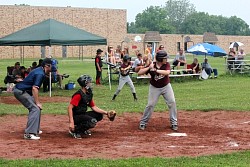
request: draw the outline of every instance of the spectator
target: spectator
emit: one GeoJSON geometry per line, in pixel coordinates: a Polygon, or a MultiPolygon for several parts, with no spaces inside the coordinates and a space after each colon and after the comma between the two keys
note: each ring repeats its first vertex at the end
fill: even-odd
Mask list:
{"type": "Polygon", "coordinates": [[[108,46],[108,50],[106,54],[107,60],[108,62],[115,66],[116,66],[116,62],[114,53],[113,46],[108,46]]]}
{"type": "Polygon", "coordinates": [[[236,55],[237,64],[243,64],[243,61],[241,61],[245,59],[244,58],[246,55],[243,49],[239,49],[241,50],[239,51],[237,57],[236,55]]]}
{"type": "MultiPolygon", "coordinates": [[[[62,85],[62,75],[60,74],[57,66],[58,62],[56,59],[50,59],[52,60],[51,75],[51,83],[58,83],[58,86],[60,89],[64,89],[62,85]]],[[[48,83],[50,83],[50,79],[48,74],[47,73],[45,80],[44,78],[43,87],[43,92],[47,92],[50,88],[51,85],[48,83]]]]}
{"type": "Polygon", "coordinates": [[[147,55],[144,55],[143,59],[144,67],[148,67],[152,62],[151,58],[147,55]]]}
{"type": "Polygon", "coordinates": [[[31,67],[30,68],[29,67],[27,71],[30,72],[36,68],[37,68],[37,62],[33,62],[31,67]]]}
{"type": "Polygon", "coordinates": [[[233,66],[235,62],[237,56],[235,50],[234,52],[234,48],[230,48],[230,52],[229,50],[227,61],[228,59],[227,64],[228,62],[228,68],[230,71],[233,66]]]}
{"type": "Polygon", "coordinates": [[[198,60],[197,58],[194,58],[193,62],[190,66],[190,68],[193,70],[191,72],[194,74],[200,73],[200,69],[199,65],[198,60]]]}
{"type": "Polygon", "coordinates": [[[164,50],[164,46],[162,45],[160,45],[157,50],[156,52],[161,51],[159,50],[164,50]]]}
{"type": "Polygon", "coordinates": [[[152,45],[151,44],[147,44],[147,48],[145,50],[145,56],[143,57],[147,57],[144,59],[146,59],[150,62],[152,62],[152,45]]]}
{"type": "Polygon", "coordinates": [[[138,52],[137,57],[134,62],[132,67],[132,71],[137,73],[140,69],[144,68],[143,59],[142,60],[142,55],[143,54],[139,53],[138,52]]]}
{"type": "Polygon", "coordinates": [[[212,68],[210,64],[209,65],[208,60],[209,59],[205,58],[203,63],[202,64],[202,69],[205,69],[206,73],[208,74],[209,78],[212,78],[211,73],[215,74],[214,75],[214,78],[217,78],[218,74],[217,69],[216,68],[212,68]]]}
{"type": "MultiPolygon", "coordinates": [[[[157,49],[155,54],[159,51],[164,50],[164,46],[162,45],[160,45],[157,49]]],[[[154,59],[153,62],[156,62],[156,59],[154,55],[154,59]]]]}
{"type": "Polygon", "coordinates": [[[39,59],[39,61],[37,67],[40,67],[42,65],[43,59],[39,59]]]}
{"type": "Polygon", "coordinates": [[[123,56],[128,55],[129,55],[129,51],[128,47],[124,47],[123,51],[122,52],[123,54],[122,59],[123,57],[123,56]]]}
{"type": "Polygon", "coordinates": [[[140,52],[140,50],[135,50],[135,54],[137,57],[140,52]]]}
{"type": "Polygon", "coordinates": [[[177,66],[177,70],[181,67],[179,66],[184,66],[185,70],[187,68],[186,65],[186,57],[184,53],[183,54],[183,49],[180,49],[175,58],[173,62],[173,65],[176,66],[177,66]]]}
{"type": "Polygon", "coordinates": [[[122,46],[118,45],[115,51],[115,57],[116,63],[121,64],[122,60],[121,61],[122,52],[121,47],[122,46]]]}
{"type": "Polygon", "coordinates": [[[152,45],[151,44],[147,44],[147,48],[145,50],[145,55],[149,55],[152,56],[152,45]]]}
{"type": "Polygon", "coordinates": [[[95,61],[96,75],[96,85],[101,85],[102,68],[102,64],[101,55],[103,51],[100,49],[98,49],[96,54],[95,61]]]}
{"type": "Polygon", "coordinates": [[[20,70],[19,71],[20,66],[20,62],[16,62],[14,66],[14,68],[12,72],[13,77],[21,77],[20,70]]]}
{"type": "Polygon", "coordinates": [[[23,79],[27,77],[28,73],[26,70],[27,69],[23,66],[20,66],[19,71],[18,73],[20,74],[16,75],[15,80],[15,82],[19,82],[23,81],[23,79]]]}

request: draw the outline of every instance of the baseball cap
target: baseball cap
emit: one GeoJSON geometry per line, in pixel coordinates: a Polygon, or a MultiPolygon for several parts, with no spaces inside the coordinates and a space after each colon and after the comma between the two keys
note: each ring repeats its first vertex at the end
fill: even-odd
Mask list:
{"type": "Polygon", "coordinates": [[[100,53],[104,51],[100,49],[97,49],[97,53],[100,53]]]}
{"type": "Polygon", "coordinates": [[[43,68],[44,66],[50,64],[51,66],[52,62],[52,59],[50,58],[45,58],[42,63],[43,68]]]}

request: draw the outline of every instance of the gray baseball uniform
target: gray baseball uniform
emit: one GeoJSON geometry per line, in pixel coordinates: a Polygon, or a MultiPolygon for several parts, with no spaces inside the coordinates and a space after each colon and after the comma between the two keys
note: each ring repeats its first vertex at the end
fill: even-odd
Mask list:
{"type": "MultiPolygon", "coordinates": [[[[162,95],[169,109],[169,113],[170,121],[171,125],[177,125],[177,111],[174,93],[171,85],[170,82],[169,76],[161,75],[157,73],[152,71],[148,71],[149,74],[150,72],[151,77],[149,89],[148,98],[148,103],[144,111],[144,113],[141,119],[140,124],[141,125],[146,125],[152,114],[154,110],[154,108],[159,99],[160,95],[162,95]]],[[[167,64],[162,65],[159,70],[170,70],[170,66],[168,62],[167,64]]]]}

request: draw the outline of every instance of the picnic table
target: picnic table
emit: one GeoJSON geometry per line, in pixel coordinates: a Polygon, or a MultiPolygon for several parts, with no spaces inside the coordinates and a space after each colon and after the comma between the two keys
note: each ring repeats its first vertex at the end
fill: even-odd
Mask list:
{"type": "Polygon", "coordinates": [[[228,72],[232,75],[236,73],[244,74],[245,73],[250,73],[250,60],[244,60],[246,59],[240,60],[228,60],[228,57],[227,56],[223,57],[225,58],[225,68],[226,72],[228,72]]]}

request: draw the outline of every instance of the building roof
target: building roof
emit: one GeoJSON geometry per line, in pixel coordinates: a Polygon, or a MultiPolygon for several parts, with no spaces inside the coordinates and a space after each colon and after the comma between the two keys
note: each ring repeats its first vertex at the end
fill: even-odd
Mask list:
{"type": "Polygon", "coordinates": [[[218,42],[218,39],[215,34],[216,33],[206,32],[203,34],[203,42],[211,43],[218,42]]]}
{"type": "Polygon", "coordinates": [[[157,31],[146,31],[145,33],[144,42],[158,42],[162,41],[162,39],[159,32],[157,31]]]}

